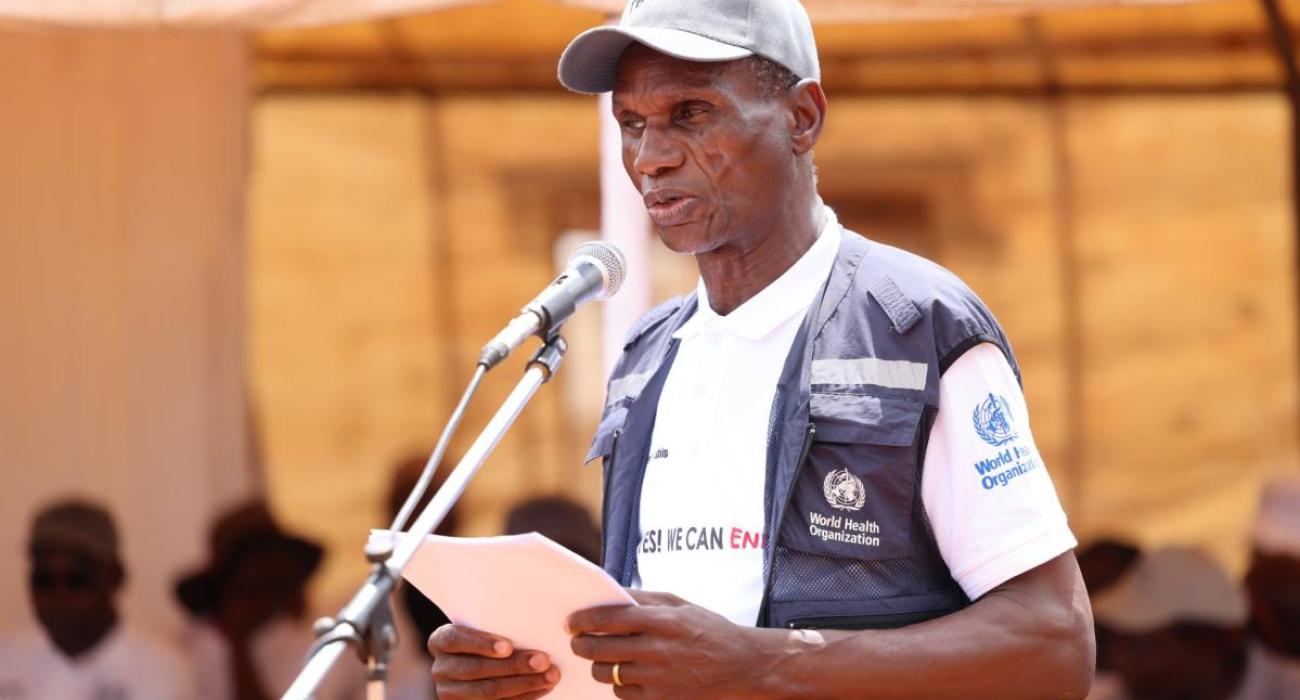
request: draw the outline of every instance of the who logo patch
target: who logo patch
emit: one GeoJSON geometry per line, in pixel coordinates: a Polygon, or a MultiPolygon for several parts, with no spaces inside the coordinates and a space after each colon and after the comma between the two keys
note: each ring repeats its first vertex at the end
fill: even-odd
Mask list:
{"type": "Polygon", "coordinates": [[[854,511],[861,510],[865,504],[866,496],[865,486],[862,480],[845,469],[830,471],[823,483],[823,494],[828,504],[837,509],[848,511],[854,511]]]}
{"type": "Polygon", "coordinates": [[[1018,434],[1012,421],[1010,406],[1005,397],[990,393],[986,399],[977,405],[973,413],[973,422],[975,430],[979,437],[992,446],[1001,446],[1017,438],[1018,434]]]}

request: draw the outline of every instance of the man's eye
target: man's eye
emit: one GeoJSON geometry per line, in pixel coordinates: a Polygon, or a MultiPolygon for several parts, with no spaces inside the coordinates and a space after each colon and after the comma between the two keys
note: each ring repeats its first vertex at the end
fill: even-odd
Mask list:
{"type": "Polygon", "coordinates": [[[700,106],[687,106],[682,109],[680,113],[680,119],[688,120],[703,114],[708,110],[700,106]]]}
{"type": "Polygon", "coordinates": [[[621,122],[622,128],[630,130],[638,130],[642,129],[644,125],[644,120],[637,118],[624,118],[621,122]]]}

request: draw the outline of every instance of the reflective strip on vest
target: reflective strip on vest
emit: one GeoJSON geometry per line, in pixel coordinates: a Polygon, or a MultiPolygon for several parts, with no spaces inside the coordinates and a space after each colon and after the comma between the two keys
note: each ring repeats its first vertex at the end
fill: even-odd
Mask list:
{"type": "Polygon", "coordinates": [[[870,385],[882,387],[920,391],[925,389],[928,367],[925,363],[897,360],[883,360],[876,358],[858,358],[856,359],[828,359],[814,360],[811,364],[811,383],[815,385],[822,384],[845,385],[870,385]]]}
{"type": "Polygon", "coordinates": [[[651,372],[627,375],[611,382],[608,391],[607,405],[614,406],[629,398],[634,398],[640,394],[652,376],[651,372]]]}

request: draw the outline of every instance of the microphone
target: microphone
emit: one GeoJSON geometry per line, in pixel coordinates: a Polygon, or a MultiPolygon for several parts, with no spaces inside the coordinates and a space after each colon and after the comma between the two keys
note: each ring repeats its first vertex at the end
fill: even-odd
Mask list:
{"type": "Polygon", "coordinates": [[[592,299],[606,299],[620,290],[626,274],[626,259],[618,248],[604,241],[589,241],[579,246],[568,259],[565,270],[496,335],[481,351],[478,364],[489,370],[502,361],[527,338],[533,335],[548,337],[556,332],[580,305],[592,299]]]}

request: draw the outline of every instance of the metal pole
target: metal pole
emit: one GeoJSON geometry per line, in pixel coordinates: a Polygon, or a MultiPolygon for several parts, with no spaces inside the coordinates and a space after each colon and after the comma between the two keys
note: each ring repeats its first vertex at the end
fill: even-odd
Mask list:
{"type": "MultiPolygon", "coordinates": [[[[1277,0],[1260,0],[1266,14],[1274,45],[1285,74],[1285,94],[1288,100],[1290,117],[1291,157],[1291,183],[1293,222],[1295,229],[1293,237],[1294,277],[1297,321],[1296,326],[1296,339],[1300,344],[1300,68],[1297,64],[1295,43],[1283,10],[1277,0]]],[[[1300,371],[1300,351],[1297,355],[1297,370],[1300,371]]],[[[1300,410],[1296,416],[1300,420],[1300,410]]],[[[1300,430],[1296,437],[1300,440],[1300,430]]],[[[1300,382],[1300,373],[1296,378],[1300,382]]]]}
{"type": "Polygon", "coordinates": [[[1067,430],[1064,448],[1067,468],[1064,473],[1065,493],[1071,519],[1087,525],[1087,432],[1084,377],[1085,353],[1079,256],[1077,247],[1074,174],[1068,144],[1069,128],[1067,103],[1054,54],[1044,36],[1038,19],[1032,16],[1025,19],[1023,26],[1041,68],[1043,93],[1049,129],[1053,192],[1053,227],[1055,234],[1062,306],[1062,354],[1065,366],[1064,413],[1067,430]]]}

